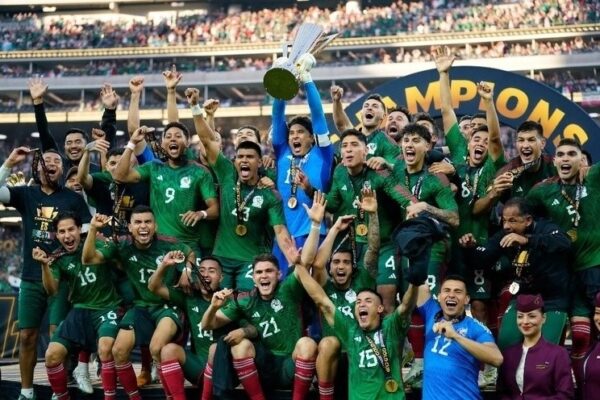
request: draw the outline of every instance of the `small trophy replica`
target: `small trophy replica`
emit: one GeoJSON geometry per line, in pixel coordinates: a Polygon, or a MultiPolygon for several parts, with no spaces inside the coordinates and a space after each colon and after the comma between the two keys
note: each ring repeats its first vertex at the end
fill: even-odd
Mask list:
{"type": "MultiPolygon", "coordinates": [[[[323,29],[318,25],[309,23],[305,23],[300,26],[288,54],[289,43],[285,43],[283,47],[283,56],[274,61],[272,68],[266,73],[263,79],[263,84],[267,92],[275,98],[283,100],[289,100],[297,95],[299,88],[298,79],[303,67],[304,62],[311,63],[311,61],[306,61],[306,54],[314,55],[325,48],[339,34],[323,35],[323,29]]],[[[308,57],[313,59],[312,64],[314,64],[314,58],[308,57]]]]}

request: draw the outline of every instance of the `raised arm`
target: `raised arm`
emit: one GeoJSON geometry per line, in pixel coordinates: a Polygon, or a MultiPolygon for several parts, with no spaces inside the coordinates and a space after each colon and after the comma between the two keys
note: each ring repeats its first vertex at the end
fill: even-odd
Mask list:
{"type": "Polygon", "coordinates": [[[477,86],[479,94],[483,102],[486,112],[486,120],[489,136],[488,153],[493,161],[497,161],[500,157],[504,155],[504,150],[500,135],[500,126],[498,117],[493,98],[493,87],[491,83],[481,81],[477,86]]]}
{"type": "Polygon", "coordinates": [[[96,247],[96,239],[98,231],[108,224],[111,218],[108,216],[100,214],[95,214],[90,223],[90,227],[83,246],[82,253],[82,264],[99,264],[105,262],[104,256],[96,247]]]}
{"type": "Polygon", "coordinates": [[[40,263],[42,271],[42,280],[43,286],[46,292],[50,297],[57,293],[59,284],[57,280],[54,277],[51,271],[49,266],[50,262],[49,258],[45,251],[38,247],[35,247],[32,252],[32,258],[40,263]]]}
{"type": "Polygon", "coordinates": [[[209,307],[208,307],[203,315],[201,322],[202,327],[207,330],[214,330],[226,325],[232,321],[220,310],[228,299],[233,295],[233,289],[224,289],[214,293],[209,307]]]}
{"type": "Polygon", "coordinates": [[[457,124],[457,120],[452,103],[452,99],[451,92],[449,72],[453,63],[455,58],[448,47],[438,47],[434,53],[435,64],[439,74],[439,78],[441,102],[441,108],[444,131],[446,135],[453,125],[457,124]]]}
{"type": "Polygon", "coordinates": [[[110,144],[107,140],[99,139],[101,140],[96,140],[87,144],[85,148],[79,163],[77,171],[77,179],[84,189],[88,190],[92,188],[93,182],[93,177],[89,174],[90,160],[90,152],[94,151],[103,152],[109,151],[110,144]]]}
{"type": "Polygon", "coordinates": [[[340,133],[347,129],[353,128],[353,124],[348,117],[343,108],[342,99],[344,93],[343,88],[335,85],[331,87],[330,91],[332,99],[333,116],[333,120],[337,130],[340,133]]]}
{"type": "Polygon", "coordinates": [[[307,213],[308,218],[311,220],[311,229],[302,249],[301,256],[301,264],[308,267],[312,264],[315,259],[319,243],[320,231],[321,223],[324,217],[325,213],[326,202],[324,194],[318,191],[314,193],[312,206],[310,208],[304,203],[302,204],[307,213]]]}
{"type": "Polygon", "coordinates": [[[164,277],[169,268],[186,260],[186,255],[182,251],[176,250],[178,251],[171,251],[166,254],[156,270],[150,277],[148,283],[148,289],[152,292],[165,300],[169,300],[169,291],[164,282],[164,277]]]}
{"type": "Polygon", "coordinates": [[[175,64],[173,64],[171,69],[163,72],[162,74],[164,78],[165,84],[167,91],[167,118],[168,122],[179,122],[179,119],[177,105],[177,95],[176,91],[177,85],[182,79],[182,74],[176,70],[175,64]]]}
{"type": "Polygon", "coordinates": [[[288,129],[285,117],[285,110],[286,104],[284,100],[274,98],[272,108],[272,128],[271,141],[276,154],[280,154],[287,145],[288,147],[288,129]]]}
{"type": "Polygon", "coordinates": [[[206,151],[206,158],[210,166],[216,163],[219,154],[221,150],[215,134],[205,120],[202,114],[202,109],[199,104],[200,100],[200,94],[198,89],[193,88],[189,88],[184,91],[192,112],[195,129],[206,151]]]}
{"type": "Polygon", "coordinates": [[[297,251],[295,244],[286,226],[284,225],[275,225],[273,227],[275,234],[276,239],[279,246],[286,258],[290,265],[294,263],[295,259],[295,255],[297,251]]]}
{"type": "Polygon", "coordinates": [[[334,325],[335,306],[326,294],[322,287],[308,272],[304,266],[298,266],[295,270],[296,276],[303,286],[307,293],[313,300],[330,326],[334,325]]]}
{"type": "Polygon", "coordinates": [[[320,247],[312,264],[313,274],[314,279],[322,286],[326,283],[328,278],[326,268],[331,257],[334,244],[339,233],[348,229],[355,217],[354,215],[345,215],[339,217],[330,229],[320,247]]]}
{"type": "Polygon", "coordinates": [[[145,140],[146,133],[154,130],[154,128],[150,128],[143,126],[134,131],[130,138],[130,140],[126,146],[118,164],[112,174],[114,180],[121,183],[135,183],[141,181],[141,174],[132,167],[131,160],[131,156],[138,144],[145,140]]]}
{"type": "Polygon", "coordinates": [[[44,96],[48,89],[48,85],[40,78],[31,78],[28,83],[30,93],[33,102],[36,122],[37,129],[38,129],[42,151],[46,151],[50,149],[54,149],[60,151],[59,147],[55,139],[52,135],[49,127],[45,112],[44,101],[44,96]]]}
{"type": "Polygon", "coordinates": [[[378,205],[375,191],[368,189],[362,189],[362,198],[360,207],[367,213],[369,217],[367,242],[367,249],[364,258],[364,265],[366,270],[373,279],[376,279],[378,271],[378,261],[380,245],[379,221],[377,211],[378,205]]]}
{"type": "Polygon", "coordinates": [[[215,99],[207,99],[203,104],[203,108],[205,116],[205,120],[207,124],[213,133],[213,136],[217,136],[215,134],[216,130],[215,125],[215,115],[220,105],[219,100],[215,99]]]}
{"type": "Polygon", "coordinates": [[[116,111],[119,101],[119,97],[110,84],[104,84],[100,92],[101,101],[104,108],[100,128],[105,134],[105,138],[103,138],[109,142],[109,148],[114,148],[116,145],[116,111]]]}

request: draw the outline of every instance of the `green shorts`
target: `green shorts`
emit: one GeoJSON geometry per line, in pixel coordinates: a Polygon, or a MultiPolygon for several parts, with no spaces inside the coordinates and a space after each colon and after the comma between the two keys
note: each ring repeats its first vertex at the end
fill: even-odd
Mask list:
{"type": "Polygon", "coordinates": [[[203,382],[203,375],[207,360],[197,355],[191,351],[186,349],[185,352],[185,361],[182,367],[183,372],[186,379],[191,383],[200,387],[202,386],[203,382]]]}
{"type": "Polygon", "coordinates": [[[572,287],[571,312],[571,316],[592,318],[594,311],[594,300],[596,293],[600,292],[600,267],[593,267],[580,271],[576,271],[573,276],[572,287]]]}
{"type": "Polygon", "coordinates": [[[66,281],[60,281],[59,283],[58,292],[53,296],[48,299],[48,319],[49,325],[58,325],[65,319],[71,308],[71,304],[68,299],[69,295],[69,283],[66,281]]]}
{"type": "Polygon", "coordinates": [[[41,324],[47,307],[48,297],[41,281],[28,281],[24,280],[21,282],[18,299],[18,323],[19,329],[40,329],[41,324]]]}
{"type": "Polygon", "coordinates": [[[256,353],[255,362],[263,387],[267,387],[281,389],[289,389],[293,386],[295,367],[295,363],[291,356],[276,355],[266,348],[259,342],[254,344],[256,353]]]}
{"type": "MultiPolygon", "coordinates": [[[[523,337],[517,326],[517,321],[516,300],[512,300],[503,316],[499,332],[497,343],[500,349],[502,350],[510,346],[521,342],[523,337]]],[[[561,339],[567,323],[568,317],[567,312],[557,311],[546,311],[546,321],[542,327],[542,336],[549,342],[555,344],[560,344],[561,339]]]]}
{"type": "Polygon", "coordinates": [[[53,336],[51,341],[60,343],[70,351],[74,347],[82,348],[93,352],[97,350],[97,342],[99,338],[105,337],[116,338],[119,328],[119,313],[117,309],[97,310],[93,310],[82,308],[73,308],[59,325],[53,336]]]}
{"type": "Polygon", "coordinates": [[[222,265],[223,277],[221,284],[221,288],[230,288],[237,289],[241,291],[251,291],[254,287],[252,264],[252,261],[243,261],[217,256],[216,257],[222,265]]]}
{"type": "Polygon", "coordinates": [[[378,286],[383,285],[392,285],[396,286],[398,283],[398,272],[397,267],[399,264],[394,245],[392,242],[387,242],[381,245],[378,256],[378,270],[376,282],[378,286]]]}
{"type": "Polygon", "coordinates": [[[146,307],[139,306],[135,306],[127,311],[121,321],[119,328],[126,330],[134,330],[135,334],[135,340],[136,346],[140,346],[149,345],[155,330],[161,319],[166,318],[172,319],[176,324],[178,333],[182,332],[182,325],[180,316],[176,310],[166,305],[162,306],[146,307]]]}

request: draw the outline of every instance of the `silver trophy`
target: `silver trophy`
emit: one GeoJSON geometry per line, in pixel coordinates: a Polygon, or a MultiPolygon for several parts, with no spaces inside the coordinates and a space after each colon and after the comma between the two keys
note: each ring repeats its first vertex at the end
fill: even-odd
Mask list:
{"type": "Polygon", "coordinates": [[[306,53],[314,55],[324,49],[339,34],[324,35],[323,30],[319,25],[308,23],[304,23],[299,28],[290,49],[289,43],[285,43],[283,47],[283,57],[275,60],[272,67],[268,70],[263,79],[263,84],[267,92],[275,98],[283,100],[289,100],[297,95],[299,88],[299,78],[302,66],[301,59],[306,53]]]}

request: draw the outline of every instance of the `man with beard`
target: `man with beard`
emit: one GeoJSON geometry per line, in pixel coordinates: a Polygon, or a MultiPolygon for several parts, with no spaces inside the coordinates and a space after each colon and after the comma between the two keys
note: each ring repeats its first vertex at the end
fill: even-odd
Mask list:
{"type": "Polygon", "coordinates": [[[150,278],[148,288],[155,294],[184,311],[190,327],[192,346],[193,351],[175,343],[168,343],[161,351],[161,369],[163,376],[162,384],[168,399],[176,400],[185,400],[184,378],[202,389],[202,400],[212,399],[212,365],[209,359],[209,352],[214,353],[212,347],[220,337],[226,335],[225,341],[236,344],[244,338],[250,338],[255,336],[256,332],[254,328],[250,326],[233,330],[229,333],[231,327],[227,326],[214,331],[204,329],[201,323],[201,319],[210,304],[213,293],[219,290],[222,279],[222,269],[218,260],[209,256],[201,259],[199,265],[192,265],[185,270],[190,275],[193,291],[192,295],[187,295],[181,290],[168,285],[163,281],[173,263],[162,264],[150,278]]]}
{"type": "Polygon", "coordinates": [[[57,239],[62,247],[50,255],[39,247],[33,249],[32,257],[42,265],[42,279],[44,288],[49,295],[56,293],[60,282],[64,281],[69,286],[69,297],[73,306],[52,337],[45,356],[48,379],[54,393],[58,399],[65,400],[69,398],[67,386],[67,372],[63,366],[68,354],[78,347],[87,351],[97,350],[102,366],[102,384],[105,400],[114,400],[116,395],[116,371],[112,356],[112,346],[118,331],[118,307],[120,300],[112,284],[110,266],[104,263],[82,264],[81,221],[79,217],[71,213],[58,214],[55,222],[57,239]]]}
{"type": "MultiPolygon", "coordinates": [[[[327,210],[334,214],[335,218],[345,215],[354,215],[355,219],[350,228],[350,245],[356,246],[356,257],[361,265],[367,242],[369,217],[361,206],[362,194],[364,189],[376,191],[378,196],[381,246],[378,257],[378,264],[377,289],[383,298],[383,303],[386,311],[391,312],[395,307],[396,286],[398,281],[396,263],[395,250],[391,240],[391,234],[396,225],[401,222],[401,208],[406,208],[413,199],[412,195],[392,178],[388,171],[374,171],[368,168],[366,160],[367,154],[367,140],[362,133],[354,129],[348,129],[341,134],[341,151],[342,163],[336,167],[333,175],[332,186],[327,196],[327,210]]],[[[399,160],[397,166],[404,164],[399,160]]]]}
{"type": "Polygon", "coordinates": [[[400,133],[405,126],[411,122],[412,115],[406,107],[402,106],[398,106],[389,110],[388,109],[388,113],[387,122],[385,128],[385,133],[397,143],[399,142],[401,138],[400,133]]]}
{"type": "MultiPolygon", "coordinates": [[[[41,269],[38,262],[32,259],[32,251],[35,245],[47,252],[53,251],[56,246],[55,231],[53,222],[60,212],[71,211],[80,217],[84,224],[88,223],[91,217],[86,204],[82,197],[61,185],[63,178],[63,163],[59,154],[54,150],[48,150],[40,156],[34,156],[33,174],[37,185],[12,187],[0,186],[0,202],[17,209],[22,216],[24,241],[23,248],[23,264],[22,281],[19,293],[18,315],[20,334],[19,361],[21,374],[21,400],[31,399],[35,397],[33,389],[33,372],[37,358],[36,353],[40,325],[48,303],[48,298],[42,284],[41,269]]],[[[0,169],[0,182],[4,182],[13,167],[20,165],[33,151],[25,147],[20,147],[12,151],[0,169]]]]}
{"type": "MultiPolygon", "coordinates": [[[[570,139],[562,139],[556,148],[554,164],[558,172],[558,177],[546,180],[532,188],[527,197],[538,211],[550,218],[568,233],[573,243],[574,259],[573,267],[574,273],[571,291],[572,295],[571,326],[573,345],[571,355],[574,364],[580,364],[590,344],[590,327],[595,294],[600,292],[600,239],[597,219],[600,212],[599,207],[600,201],[598,181],[599,165],[595,164],[589,170],[585,178],[581,178],[582,161],[581,146],[577,141],[570,139]]],[[[579,365],[575,365],[574,370],[580,371],[579,365]]]]}
{"type": "Polygon", "coordinates": [[[460,276],[450,275],[442,282],[437,301],[430,295],[426,285],[421,287],[417,303],[418,311],[425,320],[426,343],[425,348],[425,363],[422,396],[424,400],[451,399],[482,399],[477,381],[480,363],[490,364],[496,367],[500,366],[503,360],[501,352],[494,342],[494,338],[486,327],[465,313],[465,308],[469,301],[466,284],[460,276]]]}
{"type": "MultiPolygon", "coordinates": [[[[304,55],[297,61],[297,65],[306,95],[311,115],[310,119],[304,116],[296,116],[286,123],[285,116],[285,108],[286,104],[284,100],[275,99],[273,103],[272,116],[272,143],[274,150],[277,175],[276,185],[284,203],[284,213],[287,227],[297,247],[302,247],[311,229],[310,222],[306,217],[304,210],[299,204],[306,204],[310,207],[314,190],[325,192],[329,188],[334,155],[333,146],[329,137],[329,133],[318,90],[309,72],[315,62],[314,57],[309,53],[304,55]]],[[[276,245],[273,252],[278,258],[284,277],[287,272],[287,266],[281,250],[276,245]]],[[[320,233],[324,236],[327,230],[322,224],[320,233]]]]}
{"type": "MultiPolygon", "coordinates": [[[[378,94],[371,94],[364,102],[360,112],[361,126],[361,130],[365,137],[367,142],[367,166],[372,169],[377,170],[386,168],[391,169],[395,163],[400,152],[395,142],[387,136],[381,127],[386,115],[386,107],[380,95],[378,94]]],[[[333,118],[337,129],[341,133],[348,129],[352,129],[353,126],[343,109],[342,103],[343,89],[338,86],[332,86],[331,91],[333,103],[333,118]]]]}
{"type": "MultiPolygon", "coordinates": [[[[119,326],[119,331],[112,350],[118,379],[131,400],[141,400],[134,371],[129,358],[134,345],[149,345],[150,351],[154,360],[160,364],[160,352],[182,329],[180,318],[176,310],[167,306],[164,300],[147,289],[149,279],[156,270],[167,265],[177,264],[181,269],[186,262],[191,264],[195,263],[195,255],[187,245],[172,238],[156,237],[157,226],[153,210],[146,206],[139,205],[132,210],[129,227],[131,238],[117,243],[110,241],[100,247],[96,246],[96,234],[109,223],[110,217],[99,214],[95,214],[90,231],[83,246],[82,262],[86,264],[102,263],[111,260],[118,261],[130,280],[134,290],[134,307],[127,311],[119,326]]],[[[165,279],[172,285],[176,282],[174,269],[170,269],[165,279]]]]}
{"type": "MultiPolygon", "coordinates": [[[[268,382],[271,388],[293,388],[292,400],[305,400],[311,385],[315,369],[315,360],[317,353],[317,345],[312,338],[303,337],[302,314],[301,306],[304,291],[298,279],[298,254],[296,250],[294,258],[297,267],[282,281],[277,259],[270,254],[264,254],[256,256],[252,265],[252,276],[256,291],[248,297],[224,304],[226,300],[233,295],[232,289],[225,289],[214,294],[210,305],[204,314],[201,323],[207,329],[216,329],[234,321],[245,319],[259,330],[260,341],[254,343],[245,338],[238,343],[231,346],[234,368],[249,398],[257,400],[266,399],[260,382],[268,382]]],[[[315,249],[320,227],[325,211],[325,196],[316,191],[311,209],[304,205],[311,223],[311,234],[308,239],[310,248],[315,249]]],[[[301,260],[305,257],[304,251],[301,260]]]]}
{"type": "MultiPolygon", "coordinates": [[[[545,339],[553,344],[559,344],[566,326],[570,297],[569,293],[571,249],[571,243],[565,231],[551,221],[540,219],[534,219],[531,208],[524,198],[511,198],[503,207],[503,229],[486,242],[479,242],[473,234],[467,234],[460,239],[461,246],[470,248],[467,253],[472,262],[485,266],[493,266],[502,256],[513,262],[498,271],[498,276],[505,276],[512,281],[509,290],[512,295],[521,294],[541,294],[545,300],[546,322],[542,332],[545,339]]],[[[498,345],[502,350],[521,341],[521,336],[516,325],[515,301],[514,297],[503,317],[498,337],[498,345]]]]}
{"type": "Polygon", "coordinates": [[[219,207],[214,184],[212,177],[206,168],[193,161],[188,160],[185,155],[188,145],[189,132],[185,126],[175,121],[165,126],[160,146],[167,156],[166,163],[150,162],[132,169],[130,160],[131,154],[137,143],[141,142],[152,129],[142,126],[133,133],[113,173],[114,180],[119,183],[128,183],[147,182],[150,190],[150,206],[156,213],[157,217],[158,233],[174,237],[190,246],[199,257],[202,255],[200,247],[198,229],[203,220],[213,220],[219,218],[219,207]]]}
{"type": "MultiPolygon", "coordinates": [[[[30,80],[28,84],[34,107],[37,127],[40,137],[42,151],[53,149],[58,151],[59,147],[56,141],[52,135],[49,128],[44,106],[44,96],[48,89],[48,85],[43,82],[41,78],[35,78],[30,80]]],[[[116,136],[116,110],[119,98],[110,84],[105,84],[100,91],[101,100],[104,110],[100,126],[102,131],[106,134],[105,138],[112,146],[116,136]]],[[[87,135],[83,130],[76,128],[70,128],[66,133],[64,143],[64,152],[61,156],[63,164],[63,170],[67,170],[72,167],[77,166],[83,154],[84,149],[88,141],[87,135]]],[[[102,168],[96,164],[91,164],[90,168],[94,172],[99,172],[102,168]]]]}
{"type": "MultiPolygon", "coordinates": [[[[415,202],[406,208],[406,219],[415,217],[422,213],[426,213],[454,228],[458,227],[459,221],[458,207],[448,183],[443,175],[432,175],[425,167],[425,160],[427,152],[431,145],[431,138],[430,131],[425,127],[416,123],[407,125],[403,130],[401,142],[404,164],[396,164],[393,173],[394,181],[398,182],[415,198],[415,202]]],[[[414,315],[408,335],[409,340],[412,344],[415,360],[405,380],[415,386],[419,386],[422,378],[423,355],[424,343],[423,322],[418,315],[414,315]]],[[[438,285],[445,273],[444,269],[447,255],[447,249],[446,240],[434,242],[431,251],[428,270],[427,283],[434,294],[438,293],[438,285]]],[[[405,277],[408,266],[406,257],[401,264],[405,277]]],[[[403,284],[405,288],[407,284],[405,280],[403,284]]]]}

